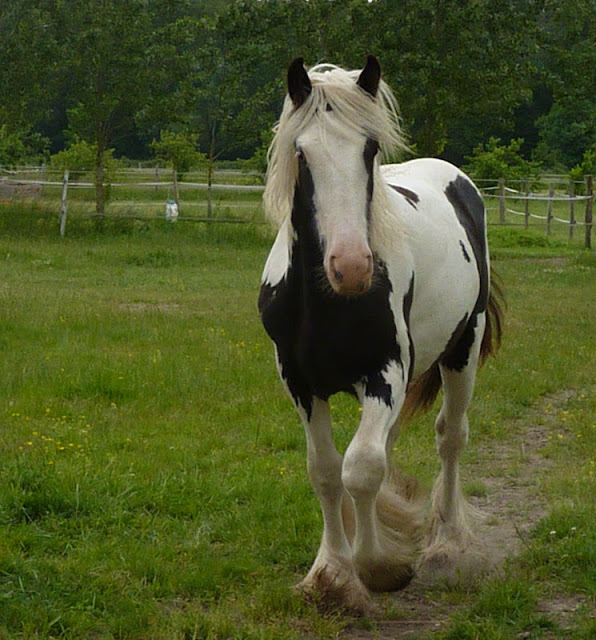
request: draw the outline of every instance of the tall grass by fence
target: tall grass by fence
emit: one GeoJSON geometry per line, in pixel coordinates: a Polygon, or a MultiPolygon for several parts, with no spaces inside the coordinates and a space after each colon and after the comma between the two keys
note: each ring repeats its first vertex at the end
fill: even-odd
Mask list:
{"type": "Polygon", "coordinates": [[[205,222],[261,222],[260,205],[263,182],[262,175],[256,172],[222,169],[215,172],[215,183],[209,185],[206,171],[195,171],[185,174],[183,180],[178,180],[173,171],[160,168],[119,170],[114,172],[104,187],[106,195],[106,209],[101,215],[95,211],[95,183],[91,172],[57,170],[44,167],[20,167],[12,170],[0,168],[0,203],[29,201],[43,209],[53,210],[61,214],[60,232],[65,233],[67,213],[75,216],[133,218],[143,220],[166,217],[167,202],[176,202],[179,211],[178,220],[205,222]]]}
{"type": "MultiPolygon", "coordinates": [[[[178,209],[178,220],[199,222],[264,223],[261,201],[264,177],[258,172],[224,169],[216,170],[214,184],[209,184],[206,170],[189,172],[179,181],[172,171],[161,168],[131,168],[115,171],[106,185],[107,205],[103,216],[145,220],[167,217],[167,203],[176,201],[178,209]]],[[[575,242],[579,241],[579,229],[583,229],[583,245],[591,249],[593,197],[593,176],[587,176],[584,182],[573,182],[561,176],[543,176],[540,180],[496,181],[477,181],[486,200],[490,224],[511,225],[536,228],[542,226],[547,235],[555,235],[575,242]]],[[[95,186],[91,172],[65,172],[43,166],[39,167],[0,168],[0,204],[28,200],[42,208],[60,214],[60,233],[65,235],[67,214],[78,216],[99,216],[94,208],[95,186]]]]}

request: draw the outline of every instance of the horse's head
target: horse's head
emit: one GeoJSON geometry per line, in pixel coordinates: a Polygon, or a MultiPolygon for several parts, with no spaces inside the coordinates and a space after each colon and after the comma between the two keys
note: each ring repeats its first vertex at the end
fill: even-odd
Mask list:
{"type": "Polygon", "coordinates": [[[317,65],[306,72],[301,57],[293,61],[288,70],[288,95],[270,148],[264,203],[266,216],[279,227],[292,216],[292,226],[300,235],[300,227],[309,232],[308,237],[317,243],[316,249],[321,254],[325,275],[334,291],[341,295],[352,296],[366,293],[371,286],[374,268],[371,245],[383,244],[385,218],[384,213],[390,208],[388,191],[380,176],[379,163],[376,159],[379,150],[388,157],[399,149],[408,149],[401,134],[397,105],[390,89],[381,78],[380,66],[376,58],[369,56],[363,70],[348,71],[332,65],[317,65]]]}
{"type": "Polygon", "coordinates": [[[364,111],[375,101],[381,77],[380,65],[375,57],[369,56],[365,67],[357,78],[344,73],[339,75],[335,68],[312,74],[312,82],[299,57],[288,68],[288,82],[289,96],[293,104],[295,117],[306,116],[294,143],[298,166],[294,204],[301,203],[299,215],[312,217],[311,226],[318,233],[326,276],[333,290],[339,295],[354,296],[365,293],[370,289],[374,268],[373,257],[369,244],[370,209],[374,186],[373,169],[379,145],[373,134],[350,122],[357,118],[365,119],[364,111]]]}

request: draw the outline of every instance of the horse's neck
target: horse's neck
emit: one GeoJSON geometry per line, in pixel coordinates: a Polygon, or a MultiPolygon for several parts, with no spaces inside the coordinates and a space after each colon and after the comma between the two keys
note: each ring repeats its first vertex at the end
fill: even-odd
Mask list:
{"type": "Polygon", "coordinates": [[[323,254],[320,245],[318,235],[312,224],[296,223],[292,221],[292,229],[288,239],[294,244],[291,248],[292,256],[292,265],[300,272],[296,274],[300,279],[301,284],[307,289],[313,288],[317,279],[317,274],[321,273],[323,269],[323,254]]]}

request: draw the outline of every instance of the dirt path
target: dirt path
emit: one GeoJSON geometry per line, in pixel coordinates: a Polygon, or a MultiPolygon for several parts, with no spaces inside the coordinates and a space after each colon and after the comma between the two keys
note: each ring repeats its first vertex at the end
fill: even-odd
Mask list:
{"type": "MultiPolygon", "coordinates": [[[[565,391],[545,398],[515,425],[519,436],[506,443],[490,443],[476,448],[477,456],[474,463],[463,468],[463,478],[474,478],[475,485],[482,487],[481,496],[469,497],[470,502],[482,511],[486,518],[476,526],[476,531],[491,558],[496,572],[503,566],[505,559],[519,553],[527,543],[529,533],[539,519],[547,513],[539,488],[540,481],[552,466],[552,461],[540,454],[555,426],[553,414],[545,411],[547,407],[563,406],[575,392],[565,391]]],[[[425,585],[420,578],[415,578],[408,588],[401,592],[381,598],[379,604],[384,612],[372,617],[374,630],[358,628],[358,623],[351,627],[342,636],[342,640],[418,640],[431,637],[437,632],[446,628],[450,617],[459,609],[445,597],[445,587],[438,585],[425,585]]],[[[564,627],[566,617],[571,617],[578,603],[562,600],[542,603],[545,613],[555,614],[564,627]]]]}

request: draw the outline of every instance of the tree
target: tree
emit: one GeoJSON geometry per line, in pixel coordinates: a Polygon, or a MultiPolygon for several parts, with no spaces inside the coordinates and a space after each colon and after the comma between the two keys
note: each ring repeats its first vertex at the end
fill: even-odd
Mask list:
{"type": "Polygon", "coordinates": [[[553,103],[549,112],[541,117],[538,123],[540,138],[537,152],[540,158],[552,165],[572,166],[580,162],[585,151],[596,143],[596,16],[593,0],[570,0],[566,3],[553,1],[545,3],[545,10],[542,17],[541,64],[543,76],[553,95],[553,103]]]}
{"type": "Polygon", "coordinates": [[[1,163],[16,163],[30,160],[45,152],[48,142],[34,130],[35,123],[50,112],[55,92],[56,62],[56,43],[51,25],[52,12],[50,3],[41,3],[37,0],[15,0],[0,3],[0,75],[1,79],[0,106],[1,145],[3,149],[1,163]]]}
{"type": "Polygon", "coordinates": [[[160,134],[160,139],[152,142],[151,147],[156,157],[162,160],[171,166],[177,175],[178,179],[182,178],[183,174],[196,167],[204,161],[204,155],[197,150],[196,143],[196,136],[186,132],[175,132],[162,130],[160,134]]]}
{"type": "Polygon", "coordinates": [[[62,0],[60,13],[57,17],[56,27],[62,34],[62,58],[72,104],[67,111],[69,130],[96,147],[95,170],[96,212],[103,215],[105,206],[104,185],[104,163],[106,151],[117,135],[122,134],[133,125],[135,113],[143,104],[146,99],[147,85],[144,62],[144,53],[148,39],[152,32],[146,3],[141,0],[129,0],[123,3],[116,0],[93,0],[81,3],[74,0],[62,0]]]}
{"type": "Polygon", "coordinates": [[[361,42],[360,48],[379,52],[386,78],[394,88],[415,149],[422,155],[443,155],[458,162],[468,150],[494,132],[512,126],[514,108],[529,98],[527,80],[531,71],[528,61],[528,52],[533,46],[532,26],[537,18],[534,0],[520,0],[516,2],[493,2],[486,0],[378,0],[369,4],[354,0],[352,12],[353,36],[361,42]]]}

